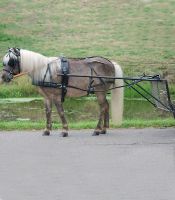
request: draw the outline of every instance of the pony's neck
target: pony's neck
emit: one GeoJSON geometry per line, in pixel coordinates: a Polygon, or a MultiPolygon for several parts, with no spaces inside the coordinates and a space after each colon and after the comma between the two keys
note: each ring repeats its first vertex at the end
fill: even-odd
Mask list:
{"type": "Polygon", "coordinates": [[[41,54],[26,50],[21,49],[20,52],[21,58],[21,62],[20,69],[21,67],[21,72],[25,73],[26,72],[30,75],[34,74],[36,70],[40,70],[38,69],[42,68],[47,65],[47,62],[48,58],[42,55],[41,54]]]}

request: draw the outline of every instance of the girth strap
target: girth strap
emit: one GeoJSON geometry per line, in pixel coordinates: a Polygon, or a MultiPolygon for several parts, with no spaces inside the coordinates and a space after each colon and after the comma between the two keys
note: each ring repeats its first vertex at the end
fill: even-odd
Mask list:
{"type": "Polygon", "coordinates": [[[62,90],[61,95],[61,101],[64,102],[64,99],[67,92],[67,89],[69,77],[67,74],[69,74],[69,64],[68,60],[64,57],[61,57],[61,71],[63,75],[62,74],[61,87],[62,90]]]}

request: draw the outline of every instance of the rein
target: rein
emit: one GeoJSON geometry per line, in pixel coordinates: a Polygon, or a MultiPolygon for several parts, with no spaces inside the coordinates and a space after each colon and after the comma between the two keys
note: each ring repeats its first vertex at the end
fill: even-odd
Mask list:
{"type": "Polygon", "coordinates": [[[29,72],[23,72],[19,74],[18,74],[13,77],[14,79],[25,75],[29,72]]]}

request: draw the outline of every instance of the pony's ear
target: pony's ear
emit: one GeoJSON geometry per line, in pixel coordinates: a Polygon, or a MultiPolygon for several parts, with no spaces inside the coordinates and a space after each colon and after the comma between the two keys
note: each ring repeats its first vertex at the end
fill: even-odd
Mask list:
{"type": "Polygon", "coordinates": [[[13,48],[14,51],[17,56],[20,56],[20,49],[18,48],[13,48]]]}

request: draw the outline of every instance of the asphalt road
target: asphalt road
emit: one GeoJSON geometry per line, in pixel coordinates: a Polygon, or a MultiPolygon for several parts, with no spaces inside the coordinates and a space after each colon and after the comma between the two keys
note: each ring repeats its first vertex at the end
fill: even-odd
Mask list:
{"type": "Polygon", "coordinates": [[[41,137],[41,131],[0,132],[0,199],[3,200],[175,200],[175,128],[157,129],[123,129],[109,130],[108,135],[91,136],[92,130],[71,131],[69,138],[62,138],[55,130],[50,137],[41,137]]]}

